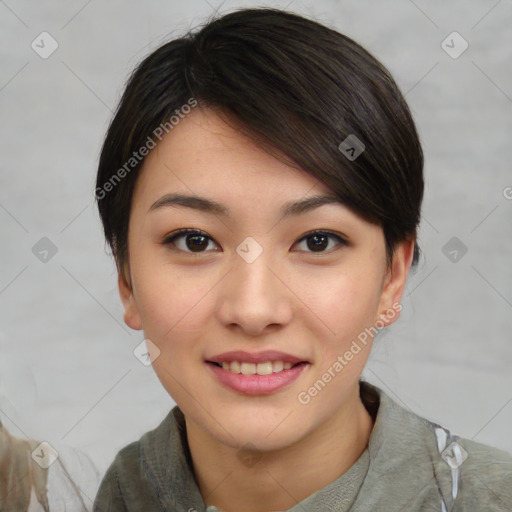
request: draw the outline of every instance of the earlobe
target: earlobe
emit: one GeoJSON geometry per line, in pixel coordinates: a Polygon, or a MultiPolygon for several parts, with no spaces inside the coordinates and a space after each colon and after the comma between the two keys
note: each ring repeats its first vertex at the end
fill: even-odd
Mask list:
{"type": "Polygon", "coordinates": [[[125,277],[122,272],[118,272],[118,286],[120,297],[124,307],[124,321],[129,327],[135,330],[142,330],[142,323],[136,302],[135,300],[132,286],[127,282],[125,277]]]}
{"type": "Polygon", "coordinates": [[[409,240],[397,244],[393,256],[393,260],[387,272],[381,295],[381,299],[379,307],[379,320],[386,325],[392,324],[400,316],[396,313],[402,310],[401,301],[407,278],[410,269],[414,254],[415,240],[409,240]]]}

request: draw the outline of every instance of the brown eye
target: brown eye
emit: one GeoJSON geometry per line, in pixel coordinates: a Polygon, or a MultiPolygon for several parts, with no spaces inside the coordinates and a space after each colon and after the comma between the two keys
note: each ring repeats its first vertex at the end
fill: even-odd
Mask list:
{"type": "MultiPolygon", "coordinates": [[[[216,244],[211,237],[204,232],[199,230],[187,229],[182,229],[165,238],[163,244],[174,248],[179,251],[191,253],[201,253],[206,252],[210,242],[216,244]]],[[[319,231],[318,230],[309,233],[302,237],[297,243],[306,243],[306,252],[318,253],[331,252],[325,249],[334,247],[329,243],[334,240],[334,246],[338,245],[348,245],[347,241],[337,234],[327,231],[319,231]]]]}
{"type": "Polygon", "coordinates": [[[307,234],[300,239],[298,243],[306,241],[306,247],[312,252],[320,253],[323,252],[328,252],[324,250],[329,246],[329,241],[333,240],[339,245],[348,245],[347,241],[340,236],[331,232],[325,231],[314,231],[307,234]]]}
{"type": "Polygon", "coordinates": [[[196,253],[205,252],[205,249],[208,247],[209,241],[214,241],[207,234],[199,230],[183,229],[167,237],[163,242],[164,245],[171,245],[184,252],[191,252],[196,253]]]}

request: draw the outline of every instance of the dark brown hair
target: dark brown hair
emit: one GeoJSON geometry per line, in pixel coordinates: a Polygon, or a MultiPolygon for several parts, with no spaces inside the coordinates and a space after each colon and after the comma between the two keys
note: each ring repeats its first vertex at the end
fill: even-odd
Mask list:
{"type": "MultiPolygon", "coordinates": [[[[289,158],[288,164],[301,168],[324,183],[350,208],[367,220],[382,226],[386,242],[388,262],[392,260],[394,247],[399,242],[416,238],[424,187],[422,148],[408,105],[387,69],[355,41],[325,25],[290,12],[265,7],[238,10],[209,21],[201,27],[163,45],[142,60],[130,77],[109,128],[100,155],[96,187],[96,197],[105,235],[120,270],[128,261],[127,238],[132,196],[138,173],[144,160],[139,153],[139,148],[149,147],[164,127],[167,133],[174,126],[169,120],[194,99],[199,105],[214,108],[236,120],[242,130],[271,155],[277,150],[289,158]],[[354,159],[354,149],[340,144],[348,138],[364,144],[364,151],[354,159]]],[[[419,249],[416,243],[413,264],[418,262],[419,249]]]]}

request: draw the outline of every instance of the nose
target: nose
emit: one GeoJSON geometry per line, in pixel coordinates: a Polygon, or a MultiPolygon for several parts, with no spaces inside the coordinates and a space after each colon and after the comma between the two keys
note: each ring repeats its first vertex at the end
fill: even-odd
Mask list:
{"type": "Polygon", "coordinates": [[[264,250],[254,261],[250,262],[237,254],[234,255],[232,268],[221,282],[221,288],[217,310],[217,315],[222,324],[230,329],[237,329],[249,336],[259,336],[268,331],[278,330],[290,322],[292,315],[292,303],[293,293],[287,285],[282,271],[267,255],[271,252],[264,250]]]}

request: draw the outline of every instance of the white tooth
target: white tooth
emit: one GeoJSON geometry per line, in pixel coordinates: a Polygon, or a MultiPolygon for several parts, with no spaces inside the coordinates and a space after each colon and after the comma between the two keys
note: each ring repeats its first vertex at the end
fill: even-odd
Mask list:
{"type": "Polygon", "coordinates": [[[228,362],[225,361],[221,363],[222,368],[233,373],[241,373],[245,375],[252,375],[256,374],[261,375],[268,375],[272,373],[277,373],[283,370],[290,369],[293,365],[292,363],[280,361],[269,361],[257,364],[253,363],[240,362],[236,361],[228,362]]]}
{"type": "Polygon", "coordinates": [[[273,364],[273,372],[279,372],[283,370],[283,362],[281,361],[275,361],[273,364]]]}
{"type": "Polygon", "coordinates": [[[240,366],[241,372],[242,374],[247,375],[252,375],[256,373],[256,364],[252,363],[247,363],[243,362],[240,366]]]}
{"type": "Polygon", "coordinates": [[[258,363],[256,367],[256,373],[259,375],[268,375],[272,373],[273,373],[273,369],[272,362],[266,362],[262,363],[258,363]]]}

